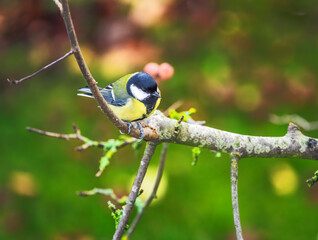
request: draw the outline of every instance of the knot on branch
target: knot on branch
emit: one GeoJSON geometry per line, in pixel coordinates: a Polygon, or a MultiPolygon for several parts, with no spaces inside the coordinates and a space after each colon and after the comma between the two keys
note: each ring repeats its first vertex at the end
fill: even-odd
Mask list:
{"type": "Polygon", "coordinates": [[[290,121],[288,128],[286,136],[288,136],[293,139],[297,137],[298,136],[302,135],[302,134],[299,127],[295,124],[291,122],[290,121]]]}
{"type": "Polygon", "coordinates": [[[288,133],[293,133],[300,132],[300,128],[295,124],[291,122],[290,121],[288,128],[288,133]]]}
{"type": "Polygon", "coordinates": [[[9,79],[9,77],[7,80],[10,85],[14,85],[18,84],[18,81],[13,79],[9,79]]]}

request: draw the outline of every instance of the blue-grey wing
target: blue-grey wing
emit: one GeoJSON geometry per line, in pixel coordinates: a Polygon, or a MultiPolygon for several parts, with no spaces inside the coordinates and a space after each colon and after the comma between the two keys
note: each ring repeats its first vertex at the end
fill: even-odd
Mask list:
{"type": "MultiPolygon", "coordinates": [[[[122,106],[126,104],[129,98],[129,97],[128,93],[125,93],[125,91],[117,87],[114,91],[113,84],[112,82],[111,84],[110,84],[103,88],[99,88],[100,91],[107,103],[116,106],[122,106]]],[[[91,91],[88,87],[78,89],[78,91],[81,92],[76,95],[87,97],[89,97],[93,98],[93,95],[91,91]]]]}
{"type": "Polygon", "coordinates": [[[120,94],[122,95],[118,96],[119,95],[114,93],[113,84],[110,84],[105,87],[106,88],[101,89],[101,93],[105,99],[107,103],[108,103],[115,106],[122,106],[126,104],[128,100],[129,95],[128,94],[126,95],[120,94]]]}
{"type": "MultiPolygon", "coordinates": [[[[128,100],[129,95],[121,94],[120,96],[116,95],[115,94],[113,88],[113,84],[109,84],[104,88],[99,88],[100,91],[107,103],[116,106],[122,106],[126,104],[128,100]]],[[[81,92],[76,95],[83,96],[93,98],[93,96],[90,89],[88,87],[78,89],[78,91],[81,92]]]]}

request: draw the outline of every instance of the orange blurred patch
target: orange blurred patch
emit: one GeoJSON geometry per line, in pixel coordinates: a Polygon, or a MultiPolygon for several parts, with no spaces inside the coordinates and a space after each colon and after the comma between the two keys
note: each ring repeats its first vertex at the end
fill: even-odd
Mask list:
{"type": "Polygon", "coordinates": [[[157,58],[159,54],[159,50],[154,46],[148,43],[141,41],[129,41],[119,45],[117,45],[104,54],[102,56],[100,60],[100,66],[101,72],[105,77],[110,78],[120,77],[124,73],[129,73],[139,67],[147,63],[151,59],[157,58]]]}
{"type": "Polygon", "coordinates": [[[36,191],[35,182],[33,177],[30,173],[17,171],[16,172],[12,172],[10,178],[10,189],[15,193],[19,195],[27,196],[31,197],[36,195],[36,191]]]}
{"type": "Polygon", "coordinates": [[[0,31],[2,31],[4,24],[4,16],[0,14],[0,31]]]}
{"type": "Polygon", "coordinates": [[[310,84],[301,82],[301,81],[294,78],[295,79],[290,79],[288,83],[288,96],[287,96],[290,101],[298,105],[302,105],[306,104],[313,96],[315,87],[310,84]]]}
{"type": "Polygon", "coordinates": [[[153,26],[161,21],[171,1],[172,0],[151,0],[153,1],[145,0],[137,0],[139,1],[131,0],[126,0],[124,1],[130,4],[131,4],[131,10],[129,14],[129,19],[130,17],[131,21],[140,26],[145,27],[153,26]]]}

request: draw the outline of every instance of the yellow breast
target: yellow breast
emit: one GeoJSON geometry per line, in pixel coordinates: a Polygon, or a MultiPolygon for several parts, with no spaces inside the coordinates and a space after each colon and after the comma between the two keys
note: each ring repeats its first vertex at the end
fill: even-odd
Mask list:
{"type": "Polygon", "coordinates": [[[159,105],[161,99],[158,99],[156,103],[155,108],[148,115],[147,113],[147,109],[145,105],[141,102],[134,98],[130,98],[127,103],[123,106],[117,106],[109,105],[110,107],[118,117],[122,120],[126,121],[131,122],[143,119],[151,115],[156,109],[159,105]]]}
{"type": "Polygon", "coordinates": [[[144,118],[144,116],[146,113],[146,108],[144,104],[137,100],[133,98],[130,98],[127,103],[123,106],[116,106],[110,105],[111,108],[118,117],[123,120],[126,121],[130,122],[138,120],[144,118]]]}

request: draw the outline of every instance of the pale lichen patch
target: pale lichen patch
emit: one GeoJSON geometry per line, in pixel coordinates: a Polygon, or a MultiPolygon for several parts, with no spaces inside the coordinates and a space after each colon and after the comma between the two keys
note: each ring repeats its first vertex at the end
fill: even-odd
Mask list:
{"type": "Polygon", "coordinates": [[[289,144],[287,141],[283,140],[282,139],[281,148],[283,149],[287,149],[288,148],[289,144]]]}
{"type": "Polygon", "coordinates": [[[241,148],[241,141],[237,139],[236,140],[233,144],[232,147],[233,145],[233,149],[237,149],[241,148]]]}
{"type": "Polygon", "coordinates": [[[271,149],[270,148],[269,146],[265,146],[265,152],[268,153],[269,153],[271,149]]]}
{"type": "Polygon", "coordinates": [[[209,145],[211,145],[213,141],[211,137],[208,137],[206,140],[206,144],[209,145]]]}
{"type": "Polygon", "coordinates": [[[204,147],[206,144],[206,140],[205,139],[201,139],[200,143],[201,147],[204,147]]]}
{"type": "Polygon", "coordinates": [[[261,145],[259,144],[256,145],[254,150],[256,154],[259,154],[263,152],[262,150],[263,150],[261,145]]]}
{"type": "Polygon", "coordinates": [[[307,140],[302,138],[301,138],[299,142],[301,147],[300,147],[299,151],[302,153],[306,151],[307,147],[307,140]]]}
{"type": "Polygon", "coordinates": [[[246,150],[248,154],[251,154],[253,152],[253,148],[254,149],[252,144],[247,144],[246,146],[246,150]]]}
{"type": "Polygon", "coordinates": [[[171,134],[170,131],[167,131],[165,135],[166,140],[167,139],[170,139],[171,138],[171,134]]]}
{"type": "Polygon", "coordinates": [[[274,148],[276,148],[280,146],[278,138],[277,140],[275,140],[273,144],[274,148]]]}
{"type": "Polygon", "coordinates": [[[222,150],[226,149],[225,146],[226,148],[225,144],[225,141],[223,139],[219,138],[217,138],[216,141],[216,148],[222,150]]]}
{"type": "Polygon", "coordinates": [[[187,136],[184,134],[183,136],[182,134],[181,141],[186,142],[187,140],[187,136]]]}

